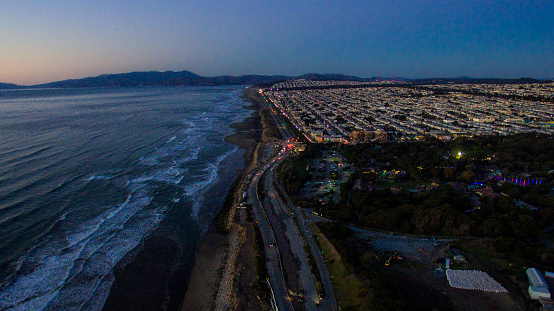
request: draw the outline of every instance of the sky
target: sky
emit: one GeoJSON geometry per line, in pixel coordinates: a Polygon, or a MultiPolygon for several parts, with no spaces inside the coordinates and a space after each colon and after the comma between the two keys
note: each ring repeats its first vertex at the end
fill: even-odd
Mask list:
{"type": "Polygon", "coordinates": [[[554,1],[550,0],[434,0],[282,0],[278,1],[212,0],[52,0],[46,1],[0,0],[0,82],[28,85],[114,73],[137,71],[175,71],[186,70],[204,76],[259,74],[268,75],[298,75],[308,73],[339,73],[364,77],[391,77],[422,78],[459,76],[517,78],[521,77],[554,78],[554,1]]]}

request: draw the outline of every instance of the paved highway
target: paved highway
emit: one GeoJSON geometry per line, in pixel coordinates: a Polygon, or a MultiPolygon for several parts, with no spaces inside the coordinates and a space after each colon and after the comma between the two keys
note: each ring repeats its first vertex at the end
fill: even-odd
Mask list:
{"type": "MultiPolygon", "coordinates": [[[[263,182],[264,190],[270,201],[270,205],[281,220],[285,228],[285,234],[290,242],[290,248],[299,263],[298,272],[300,283],[304,291],[305,309],[310,311],[322,309],[328,311],[337,310],[336,304],[328,272],[320,252],[307,226],[308,220],[305,220],[301,212],[290,200],[280,185],[276,182],[275,169],[288,155],[288,151],[284,148],[255,173],[247,190],[249,201],[252,205],[253,214],[261,233],[265,250],[270,284],[272,290],[274,307],[278,310],[293,310],[284,279],[281,259],[279,253],[279,246],[273,229],[257,192],[259,183],[263,182]],[[323,288],[325,292],[325,297],[321,302],[316,290],[304,248],[304,241],[301,235],[304,235],[312,253],[321,277],[323,288]],[[287,202],[285,206],[277,192],[282,193],[287,202]],[[298,220],[297,225],[291,217],[295,214],[298,220]],[[262,181],[261,176],[265,176],[262,181]]],[[[271,113],[285,142],[291,141],[292,136],[278,115],[271,113]]]]}
{"type": "Polygon", "coordinates": [[[313,278],[308,261],[307,256],[304,250],[304,244],[301,235],[300,235],[288,210],[283,204],[274,186],[273,182],[275,179],[275,168],[281,163],[283,158],[274,162],[268,169],[265,175],[265,185],[266,193],[270,194],[271,204],[275,210],[276,214],[281,216],[283,219],[282,221],[286,229],[285,233],[290,243],[290,247],[295,257],[299,261],[300,265],[298,269],[299,278],[303,288],[305,305],[307,310],[315,310],[319,299],[317,291],[315,287],[313,278]]]}
{"type": "Polygon", "coordinates": [[[294,205],[278,181],[274,179],[274,182],[285,199],[290,210],[296,214],[300,227],[303,232],[310,249],[319,272],[325,296],[320,303],[321,309],[330,311],[337,310],[337,307],[332,284],[329,273],[317,244],[313,238],[308,226],[309,220],[305,219],[304,216],[297,206],[294,205]]]}
{"type": "Polygon", "coordinates": [[[262,168],[253,178],[248,189],[248,194],[252,208],[254,218],[258,225],[262,236],[266,258],[266,264],[268,272],[270,285],[272,290],[274,302],[278,310],[294,311],[291,301],[288,298],[287,290],[283,276],[281,265],[281,262],[275,236],[268,218],[260,202],[257,191],[259,180],[265,169],[262,168]]]}
{"type": "MultiPolygon", "coordinates": [[[[337,305],[329,273],[317,244],[313,238],[311,232],[308,227],[309,220],[304,218],[304,216],[297,206],[294,205],[278,181],[276,180],[273,169],[266,175],[266,186],[270,184],[271,190],[275,191],[273,187],[276,185],[283,198],[284,198],[290,211],[294,212],[298,220],[299,229],[303,232],[319,272],[325,296],[320,303],[321,309],[330,311],[337,310],[337,305]]],[[[277,112],[270,109],[273,113],[272,116],[282,136],[284,141],[288,141],[293,137],[290,131],[282,120],[282,116],[278,115],[277,112]]],[[[283,207],[283,204],[278,196],[276,196],[279,201],[279,206],[283,207]]],[[[275,161],[281,162],[285,157],[286,155],[275,161]]],[[[275,168],[278,164],[277,162],[274,166],[275,168]]]]}

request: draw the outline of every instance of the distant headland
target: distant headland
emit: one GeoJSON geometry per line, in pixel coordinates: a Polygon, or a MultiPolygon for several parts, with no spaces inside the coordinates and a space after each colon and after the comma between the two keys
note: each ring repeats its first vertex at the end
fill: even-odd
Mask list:
{"type": "Polygon", "coordinates": [[[128,87],[151,86],[206,86],[229,85],[255,85],[273,83],[281,81],[298,79],[315,80],[330,80],[371,82],[387,80],[415,84],[469,83],[496,83],[500,84],[523,83],[543,83],[551,81],[528,78],[511,79],[497,78],[474,78],[468,77],[446,78],[409,79],[405,78],[390,78],[376,77],[364,78],[340,74],[321,74],[313,73],[296,76],[274,75],[254,75],[203,77],[188,71],[166,71],[164,72],[152,71],[146,72],[136,72],[113,74],[106,74],[95,77],[90,77],[79,79],[71,79],[48,83],[29,86],[24,86],[7,83],[0,83],[0,89],[41,88],[76,88],[99,87],[128,87]]]}

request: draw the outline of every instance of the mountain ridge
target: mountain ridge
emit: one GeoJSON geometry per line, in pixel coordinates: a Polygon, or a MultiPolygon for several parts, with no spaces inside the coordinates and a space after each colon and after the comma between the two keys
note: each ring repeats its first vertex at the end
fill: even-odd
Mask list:
{"type": "Polygon", "coordinates": [[[5,83],[0,83],[0,89],[11,89],[20,88],[24,88],[23,86],[15,85],[17,84],[5,83]]]}
{"type": "Polygon", "coordinates": [[[29,88],[76,88],[99,87],[127,87],[150,86],[205,86],[228,85],[252,85],[272,83],[280,81],[297,79],[316,80],[335,80],[344,81],[348,80],[364,82],[371,82],[383,80],[393,80],[416,84],[474,83],[497,83],[501,84],[510,83],[544,83],[552,81],[529,78],[510,79],[498,78],[473,78],[464,76],[455,78],[436,78],[418,79],[396,78],[385,78],[377,77],[363,78],[355,76],[340,74],[327,74],[309,73],[297,76],[275,75],[248,75],[234,76],[226,75],[211,77],[203,77],[188,71],[185,70],[181,71],[144,71],[110,74],[104,74],[94,77],[89,77],[77,79],[69,79],[53,82],[28,86],[24,86],[8,83],[0,83],[0,89],[29,88]]]}

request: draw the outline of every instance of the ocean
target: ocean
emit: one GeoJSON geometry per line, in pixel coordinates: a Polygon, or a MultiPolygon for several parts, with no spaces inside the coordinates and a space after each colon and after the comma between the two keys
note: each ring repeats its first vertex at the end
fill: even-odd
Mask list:
{"type": "Polygon", "coordinates": [[[182,298],[198,242],[218,211],[231,182],[243,167],[244,150],[225,142],[224,137],[234,132],[228,125],[243,120],[251,114],[240,97],[243,86],[218,87],[160,87],[69,89],[0,90],[0,310],[75,310],[134,309],[136,304],[149,310],[177,309],[182,298]]]}

